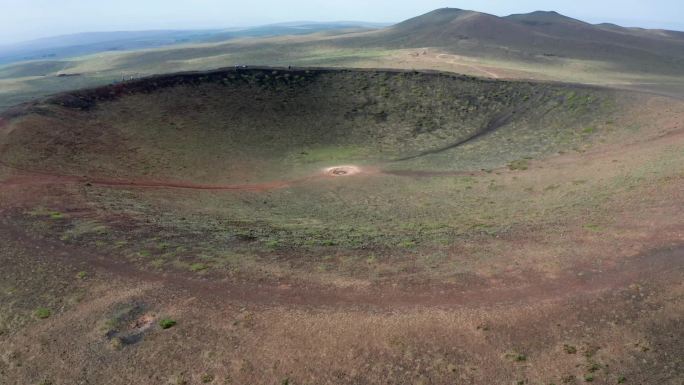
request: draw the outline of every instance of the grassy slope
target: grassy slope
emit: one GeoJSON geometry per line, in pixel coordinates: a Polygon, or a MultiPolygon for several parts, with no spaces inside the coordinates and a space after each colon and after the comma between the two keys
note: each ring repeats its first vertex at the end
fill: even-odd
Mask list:
{"type": "Polygon", "coordinates": [[[682,340],[681,236],[683,190],[682,104],[668,99],[569,87],[521,85],[457,78],[431,83],[431,76],[351,78],[348,73],[337,79],[326,74],[298,86],[302,93],[290,92],[290,81],[277,93],[254,79],[241,83],[188,85],[102,102],[90,112],[44,104],[36,112],[0,128],[14,146],[2,150],[4,160],[66,173],[176,177],[199,180],[256,180],[277,169],[281,176],[292,176],[336,162],[383,160],[452,139],[435,135],[447,123],[457,136],[485,120],[462,109],[481,91],[491,97],[475,106],[485,117],[508,105],[520,106],[527,94],[543,90],[539,106],[554,107],[542,119],[533,110],[478,141],[447,151],[405,162],[381,163],[382,168],[432,170],[502,167],[468,176],[378,174],[314,180],[282,189],[254,192],[129,188],[63,182],[53,183],[43,175],[13,185],[22,173],[0,167],[0,313],[0,382],[46,384],[82,382],[119,384],[256,383],[412,383],[416,384],[607,383],[680,384],[682,340]],[[380,147],[421,133],[401,129],[383,138],[379,107],[388,112],[387,120],[405,113],[404,94],[412,83],[425,93],[409,106],[429,114],[438,127],[418,124],[425,119],[408,119],[427,138],[399,149],[380,147]],[[360,114],[340,125],[314,125],[343,117],[355,107],[360,114]],[[165,330],[158,323],[169,317],[178,323],[165,330]],[[279,132],[288,123],[298,141],[279,132]],[[435,86],[450,81],[455,95],[435,86]],[[438,120],[441,114],[460,118],[455,122],[438,120]],[[359,137],[338,136],[343,129],[355,132],[359,137]],[[280,120],[266,113],[288,114],[280,120]],[[347,89],[368,84],[368,90],[347,89]]]}
{"type": "Polygon", "coordinates": [[[139,94],[100,104],[90,113],[44,107],[55,112],[23,116],[23,129],[15,130],[9,140],[15,144],[3,154],[3,159],[46,169],[127,176],[154,175],[217,182],[240,182],[291,178],[307,174],[336,162],[387,163],[389,168],[464,171],[497,167],[525,157],[536,157],[562,149],[571,149],[605,123],[595,118],[614,104],[611,94],[585,88],[536,84],[488,81],[447,75],[400,72],[353,71],[345,72],[244,70],[217,73],[199,86],[191,78],[178,87],[139,94]],[[480,130],[499,130],[458,150],[418,156],[469,139],[480,130]],[[121,168],[121,150],[107,147],[112,140],[129,149],[127,167],[121,168]],[[534,132],[544,129],[543,137],[534,132]],[[417,157],[404,161],[395,161],[407,157],[417,157]]]}
{"type": "MultiPolygon", "coordinates": [[[[92,186],[81,183],[47,183],[42,176],[25,185],[11,185],[14,172],[1,166],[0,227],[0,347],[0,382],[41,384],[82,382],[122,384],[247,383],[474,383],[607,383],[680,384],[682,376],[682,287],[681,283],[682,165],[682,103],[661,98],[548,86],[540,105],[555,108],[543,118],[530,112],[492,134],[456,149],[403,162],[384,162],[389,158],[445,143],[448,138],[414,118],[411,129],[423,127],[425,139],[400,150],[388,145],[414,137],[412,130],[398,130],[396,138],[377,136],[379,108],[393,107],[387,119],[404,114],[400,82],[372,78],[334,82],[324,77],[295,97],[285,88],[277,93],[250,83],[250,98],[236,92],[235,84],[189,86],[106,102],[88,114],[54,105],[17,123],[33,136],[13,131],[11,152],[3,148],[2,159],[66,173],[237,181],[301,175],[334,162],[379,162],[382,169],[453,170],[495,169],[468,176],[382,174],[318,180],[266,192],[219,192],[92,186]],[[297,142],[266,125],[291,126],[296,120],[213,111],[227,104],[252,112],[305,112],[312,121],[295,128],[297,142]],[[370,113],[336,128],[355,131],[355,138],[333,135],[337,130],[312,124],[345,116],[327,104],[333,96],[349,111],[360,99],[375,101],[358,110],[370,113]],[[278,140],[265,151],[248,147],[265,139],[250,127],[278,140]],[[163,331],[156,322],[169,316],[179,323],[163,331]],[[39,308],[52,310],[49,319],[37,318],[39,308]],[[234,129],[243,141],[225,144],[234,129]],[[149,329],[139,330],[148,316],[154,322],[149,329]],[[346,86],[370,85],[362,93],[346,86]],[[279,110],[264,101],[284,103],[279,110]],[[205,110],[197,98],[210,102],[205,110]],[[135,118],[141,112],[154,118],[135,118]]],[[[34,95],[75,85],[67,82],[106,82],[131,63],[147,71],[201,68],[243,62],[313,63],[436,68],[483,75],[486,70],[505,76],[607,82],[668,82],[671,93],[681,92],[681,79],[641,72],[616,72],[610,63],[558,58],[535,59],[464,57],[443,50],[351,48],[304,39],[297,43],[273,40],[186,51],[158,51],[73,61],[88,74],[82,77],[2,80],[17,86],[9,95],[23,99],[28,83],[35,85],[34,95]]],[[[449,107],[466,105],[462,94],[453,96],[426,80],[423,96],[451,98],[453,104],[420,99],[410,106],[432,116],[438,127],[444,123],[432,115],[456,116],[468,123],[451,126],[456,135],[482,123],[482,119],[449,107]]],[[[526,87],[509,90],[477,82],[459,86],[463,91],[490,92],[492,102],[476,106],[485,116],[506,105],[519,105],[526,87]]],[[[2,135],[18,126],[0,127],[2,135]]]]}
{"type": "MultiPolygon", "coordinates": [[[[281,71],[245,70],[169,78],[179,85],[169,88],[150,87],[150,81],[128,84],[148,91],[96,104],[87,111],[57,105],[71,99],[63,97],[34,108],[35,112],[21,117],[4,143],[3,162],[67,174],[180,180],[213,183],[247,183],[298,178],[320,172],[323,167],[351,163],[395,173],[308,182],[259,194],[244,192],[214,194],[210,192],[181,193],[157,191],[141,194],[95,187],[86,194],[107,212],[134,213],[136,218],[155,217],[156,241],[150,241],[142,223],[134,220],[134,230],[113,226],[101,234],[97,228],[104,223],[66,219],[60,232],[72,242],[98,242],[112,246],[123,240],[130,256],[145,250],[145,264],[186,266],[192,263],[249,267],[257,256],[308,249],[316,265],[327,266],[326,258],[345,252],[354,255],[350,273],[359,268],[357,258],[390,257],[382,266],[396,272],[417,249],[425,258],[437,258],[437,265],[450,266],[447,250],[465,240],[555,227],[579,217],[582,212],[602,207],[622,185],[620,173],[598,180],[582,172],[560,178],[551,174],[540,180],[518,174],[552,154],[563,152],[581,153],[599,143],[629,132],[615,120],[634,103],[615,93],[580,87],[482,80],[441,74],[370,71],[281,71]],[[461,141],[501,117],[511,115],[501,126],[476,140],[446,150],[400,161],[395,160],[461,141]],[[473,176],[445,175],[411,177],[413,172],[476,172],[473,176]],[[201,244],[188,235],[203,232],[201,244]]],[[[92,94],[110,95],[106,88],[92,94]]]]}
{"type": "Polygon", "coordinates": [[[616,87],[635,88],[681,97],[683,92],[681,56],[681,38],[659,36],[649,32],[637,32],[627,29],[616,31],[575,21],[555,20],[550,26],[540,22],[529,26],[530,20],[502,19],[476,14],[451,22],[454,16],[428,23],[433,17],[428,15],[403,23],[384,31],[334,35],[320,34],[257,39],[246,39],[222,43],[193,45],[128,52],[105,53],[67,60],[21,63],[0,68],[0,108],[5,108],[34,97],[90,85],[106,84],[131,75],[141,76],[187,70],[202,70],[239,64],[410,68],[443,70],[490,77],[492,73],[511,78],[534,78],[608,85],[616,87]],[[55,77],[58,73],[75,73],[81,76],[55,77]],[[491,24],[494,32],[501,30],[499,35],[481,26],[491,24]],[[577,34],[577,40],[566,38],[577,34]]]}

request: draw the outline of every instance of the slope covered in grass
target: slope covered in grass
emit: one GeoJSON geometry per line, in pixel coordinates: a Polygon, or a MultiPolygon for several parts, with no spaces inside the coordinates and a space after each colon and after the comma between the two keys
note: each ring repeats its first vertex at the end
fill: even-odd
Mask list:
{"type": "Polygon", "coordinates": [[[538,156],[578,146],[602,123],[601,116],[614,105],[612,93],[589,88],[521,82],[492,81],[440,73],[423,73],[407,71],[321,70],[286,70],[265,68],[218,71],[206,73],[171,75],[62,95],[28,106],[4,141],[3,161],[20,166],[27,165],[44,170],[111,176],[148,176],[187,179],[205,182],[243,182],[303,176],[337,163],[382,164],[385,169],[400,170],[418,166],[426,170],[470,171],[498,167],[519,159],[538,156]]]}

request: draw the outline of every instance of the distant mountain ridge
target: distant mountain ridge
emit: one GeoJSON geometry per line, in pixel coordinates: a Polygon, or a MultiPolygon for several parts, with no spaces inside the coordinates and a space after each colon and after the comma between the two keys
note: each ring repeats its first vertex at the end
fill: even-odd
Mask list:
{"type": "Polygon", "coordinates": [[[677,44],[684,42],[684,32],[621,27],[614,24],[592,24],[565,16],[553,11],[537,11],[525,14],[516,14],[500,17],[484,13],[453,8],[442,8],[394,25],[380,32],[390,38],[399,39],[403,38],[433,44],[447,43],[454,38],[488,38],[511,42],[519,41],[527,43],[542,42],[559,39],[574,40],[589,39],[620,44],[670,41],[677,44]],[[628,36],[632,40],[625,40],[628,36]]]}
{"type": "Polygon", "coordinates": [[[117,51],[142,49],[189,43],[218,42],[244,37],[262,37],[284,35],[297,35],[328,31],[352,29],[364,30],[380,28],[387,25],[378,23],[348,21],[328,22],[301,21],[275,24],[246,28],[191,30],[158,30],[136,31],[88,32],[43,38],[9,45],[0,46],[0,65],[18,61],[35,60],[48,60],[61,59],[107,51],[117,51]]]}
{"type": "Polygon", "coordinates": [[[684,32],[621,27],[613,24],[592,24],[565,16],[553,11],[537,11],[525,14],[517,14],[501,17],[484,13],[454,8],[441,8],[407,20],[384,29],[372,32],[358,38],[349,38],[344,44],[349,45],[381,46],[391,48],[411,48],[434,47],[466,55],[513,58],[521,60],[537,60],[541,57],[560,57],[576,59],[601,61],[627,67],[631,70],[646,70],[664,73],[681,73],[684,69],[684,32]]]}
{"type": "Polygon", "coordinates": [[[219,42],[244,37],[259,37],[306,34],[350,30],[367,32],[360,35],[341,36],[330,44],[350,47],[413,48],[434,47],[467,55],[511,58],[525,61],[554,57],[601,61],[618,65],[631,70],[658,72],[667,74],[680,73],[684,68],[684,32],[655,29],[628,28],[608,23],[592,24],[550,11],[538,11],[501,17],[481,12],[452,8],[441,8],[384,28],[382,24],[348,21],[323,23],[309,22],[291,22],[241,29],[207,30],[171,30],[147,31],[96,32],[46,38],[9,46],[0,46],[0,65],[25,60],[55,60],[107,51],[138,50],[187,43],[219,42]]]}
{"type": "Polygon", "coordinates": [[[502,17],[469,10],[442,8],[385,28],[372,24],[353,22],[321,23],[305,22],[285,23],[239,30],[108,32],[44,39],[23,45],[23,49],[55,56],[27,58],[26,52],[17,52],[17,47],[0,47],[0,108],[17,104],[37,95],[113,82],[128,76],[143,76],[173,72],[212,69],[239,64],[248,65],[360,67],[436,69],[497,78],[555,80],[633,89],[684,98],[684,32],[654,29],[628,28],[608,23],[592,24],[550,11],[539,11],[502,17]],[[114,51],[105,57],[92,54],[114,51]],[[163,49],[143,49],[163,46],[163,49]],[[231,40],[245,37],[251,39],[231,40]]]}

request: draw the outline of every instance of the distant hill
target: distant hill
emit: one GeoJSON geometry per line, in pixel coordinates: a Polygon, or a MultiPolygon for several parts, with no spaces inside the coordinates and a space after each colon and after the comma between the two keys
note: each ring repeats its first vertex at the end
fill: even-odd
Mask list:
{"type": "Polygon", "coordinates": [[[497,78],[551,80],[631,89],[684,98],[684,32],[652,29],[627,28],[612,24],[591,24],[553,12],[540,11],[503,17],[468,10],[442,8],[385,28],[375,24],[352,22],[323,23],[303,22],[278,24],[239,30],[110,32],[73,35],[39,40],[11,47],[0,47],[0,110],[37,97],[56,92],[117,82],[127,78],[183,71],[205,70],[238,65],[351,67],[433,69],[497,78]],[[107,51],[108,55],[92,55],[107,51]]]}
{"type": "Polygon", "coordinates": [[[121,51],[160,47],[178,44],[228,41],[232,39],[246,37],[261,37],[287,35],[301,35],[327,31],[348,30],[363,30],[380,28],[386,25],[375,23],[347,21],[322,23],[316,22],[297,22],[274,24],[241,29],[201,30],[161,30],[139,31],[91,32],[43,38],[11,45],[0,46],[0,65],[19,61],[38,60],[54,60],[108,51],[121,51]]]}
{"type": "Polygon", "coordinates": [[[458,53],[531,60],[546,57],[558,57],[605,61],[634,70],[646,70],[664,73],[680,73],[684,68],[684,32],[620,27],[613,24],[591,24],[553,12],[540,11],[503,17],[472,11],[450,8],[442,8],[355,39],[348,39],[345,44],[358,44],[399,48],[437,47],[458,53]]]}

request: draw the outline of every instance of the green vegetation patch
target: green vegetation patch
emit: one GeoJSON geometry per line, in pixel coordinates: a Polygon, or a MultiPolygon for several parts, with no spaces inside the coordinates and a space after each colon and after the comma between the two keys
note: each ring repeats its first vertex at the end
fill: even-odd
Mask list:
{"type": "Polygon", "coordinates": [[[208,269],[210,267],[206,264],[202,263],[194,263],[189,266],[189,269],[194,272],[200,272],[208,269]]]}
{"type": "Polygon", "coordinates": [[[596,224],[590,223],[584,225],[584,229],[585,229],[591,232],[600,233],[606,230],[601,226],[596,224]]]}
{"type": "Polygon", "coordinates": [[[527,170],[529,167],[530,163],[528,159],[521,159],[510,162],[507,167],[511,170],[527,170]]]}
{"type": "Polygon", "coordinates": [[[34,311],[34,314],[37,318],[42,319],[46,319],[50,317],[52,313],[50,309],[44,308],[39,308],[34,311]]]}
{"type": "Polygon", "coordinates": [[[168,329],[174,327],[177,323],[178,322],[174,320],[169,318],[164,318],[159,321],[159,326],[163,329],[168,329]]]}

